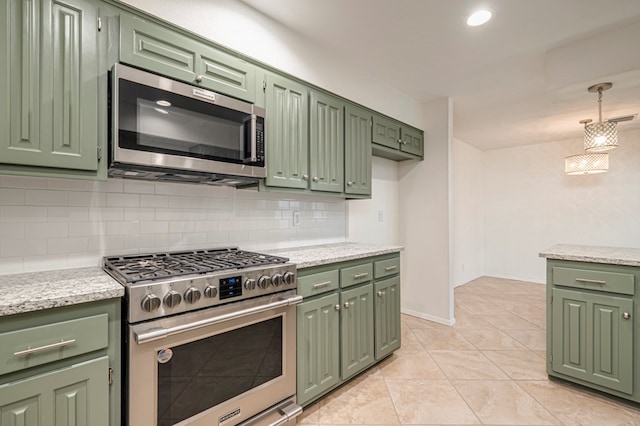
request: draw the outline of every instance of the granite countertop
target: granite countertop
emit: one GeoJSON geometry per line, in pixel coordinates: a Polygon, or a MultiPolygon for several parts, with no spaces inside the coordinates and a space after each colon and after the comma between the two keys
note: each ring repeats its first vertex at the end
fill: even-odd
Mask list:
{"type": "Polygon", "coordinates": [[[0,276],[0,316],[22,313],[112,298],[119,298],[124,296],[124,287],[98,267],[80,268],[17,274],[0,276]]]}
{"type": "Polygon", "coordinates": [[[344,242],[346,243],[339,243],[307,246],[270,250],[265,250],[266,253],[289,258],[292,263],[295,263],[298,269],[351,260],[367,257],[399,252],[405,248],[400,246],[358,243],[344,242]]]}
{"type": "Polygon", "coordinates": [[[609,264],[635,266],[640,266],[640,248],[626,248],[595,246],[558,244],[538,254],[544,258],[598,263],[609,264]]]}

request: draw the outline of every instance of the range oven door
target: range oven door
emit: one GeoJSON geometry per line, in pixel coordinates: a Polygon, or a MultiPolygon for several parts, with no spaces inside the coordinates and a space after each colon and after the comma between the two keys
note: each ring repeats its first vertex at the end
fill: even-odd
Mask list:
{"type": "Polygon", "coordinates": [[[265,177],[264,110],[249,103],[120,64],[115,64],[112,71],[111,88],[111,126],[110,167],[132,169],[136,166],[199,173],[208,173],[254,177],[265,177]]]}
{"type": "Polygon", "coordinates": [[[247,421],[272,407],[279,419],[268,423],[277,424],[296,421],[292,419],[303,411],[295,403],[296,379],[296,305],[303,299],[293,291],[289,291],[130,326],[129,325],[126,399],[127,423],[131,426],[203,425],[233,425],[247,421]]]}

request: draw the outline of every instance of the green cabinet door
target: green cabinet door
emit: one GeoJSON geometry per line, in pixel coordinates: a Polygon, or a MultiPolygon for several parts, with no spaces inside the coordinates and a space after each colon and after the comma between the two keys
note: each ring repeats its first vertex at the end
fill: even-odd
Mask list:
{"type": "Polygon", "coordinates": [[[552,366],[554,371],[628,394],[633,393],[633,320],[629,318],[633,313],[633,301],[629,298],[554,288],[552,292],[553,297],[552,310],[553,319],[552,330],[551,353],[553,357],[552,366]]]}
{"type": "Polygon", "coordinates": [[[403,125],[401,129],[401,139],[400,150],[417,156],[423,156],[423,133],[416,129],[403,125]]]}
{"type": "Polygon", "coordinates": [[[371,195],[371,179],[372,161],[371,138],[371,112],[362,108],[359,108],[348,104],[345,108],[345,157],[344,161],[345,177],[345,185],[344,192],[348,194],[371,195]]]}
{"type": "Polygon", "coordinates": [[[309,167],[311,179],[310,186],[311,190],[343,193],[344,187],[344,105],[341,100],[328,94],[315,91],[311,91],[309,157],[309,167]]]}
{"type": "Polygon", "coordinates": [[[380,115],[374,114],[372,120],[372,142],[390,148],[399,149],[400,143],[400,123],[380,115]]]}
{"type": "Polygon", "coordinates": [[[0,21],[5,24],[2,45],[0,53],[7,61],[2,65],[0,79],[2,83],[2,137],[0,143],[1,163],[93,171],[98,169],[98,51],[97,4],[82,0],[45,0],[40,2],[27,0],[3,0],[0,12],[0,21]]]}
{"type": "Polygon", "coordinates": [[[266,160],[267,172],[266,185],[271,186],[289,188],[307,189],[309,176],[308,159],[308,87],[273,73],[269,73],[265,75],[266,109],[266,123],[267,141],[266,160]]]}
{"type": "Polygon", "coordinates": [[[203,46],[199,51],[196,61],[196,83],[201,86],[214,90],[221,93],[251,102],[255,101],[255,90],[256,69],[254,65],[220,50],[207,46],[203,46]]]}
{"type": "Polygon", "coordinates": [[[375,354],[376,360],[383,358],[399,348],[401,344],[400,295],[400,277],[398,276],[374,283],[375,305],[374,309],[375,323],[375,354]]]}
{"type": "Polygon", "coordinates": [[[109,360],[106,356],[69,367],[0,386],[0,425],[7,426],[107,426],[109,422],[109,391],[108,374],[109,360]]]}
{"type": "Polygon", "coordinates": [[[341,371],[342,381],[347,379],[370,365],[374,362],[374,349],[373,284],[369,284],[340,292],[341,314],[340,318],[341,340],[341,371]]]}
{"type": "Polygon", "coordinates": [[[303,405],[335,386],[340,381],[339,345],[340,325],[339,304],[339,296],[334,293],[301,303],[297,307],[297,403],[303,405]]]}

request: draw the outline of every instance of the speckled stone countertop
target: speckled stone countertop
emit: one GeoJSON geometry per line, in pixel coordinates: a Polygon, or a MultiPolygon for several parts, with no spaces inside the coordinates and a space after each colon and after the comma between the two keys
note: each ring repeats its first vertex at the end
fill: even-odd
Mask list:
{"type": "Polygon", "coordinates": [[[346,243],[339,243],[307,246],[270,250],[265,250],[266,253],[289,258],[291,262],[295,263],[298,269],[351,260],[367,257],[399,252],[405,249],[401,246],[384,245],[344,242],[346,243]]]}
{"type": "Polygon", "coordinates": [[[124,296],[124,287],[98,267],[81,268],[6,275],[0,275],[0,316],[22,313],[112,298],[118,298],[124,296]]]}
{"type": "Polygon", "coordinates": [[[539,256],[544,258],[598,263],[609,264],[635,266],[640,266],[640,248],[624,248],[597,246],[558,244],[540,253],[539,256]]]}

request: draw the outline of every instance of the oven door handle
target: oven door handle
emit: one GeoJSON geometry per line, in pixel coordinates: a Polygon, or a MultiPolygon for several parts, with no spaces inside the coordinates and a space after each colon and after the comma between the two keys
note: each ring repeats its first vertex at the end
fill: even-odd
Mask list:
{"type": "Polygon", "coordinates": [[[174,326],[169,328],[157,327],[134,332],[137,344],[142,344],[148,342],[165,338],[177,334],[197,329],[219,323],[279,308],[299,304],[304,298],[299,295],[294,295],[289,297],[265,304],[252,307],[233,312],[211,317],[204,319],[174,326]]]}

